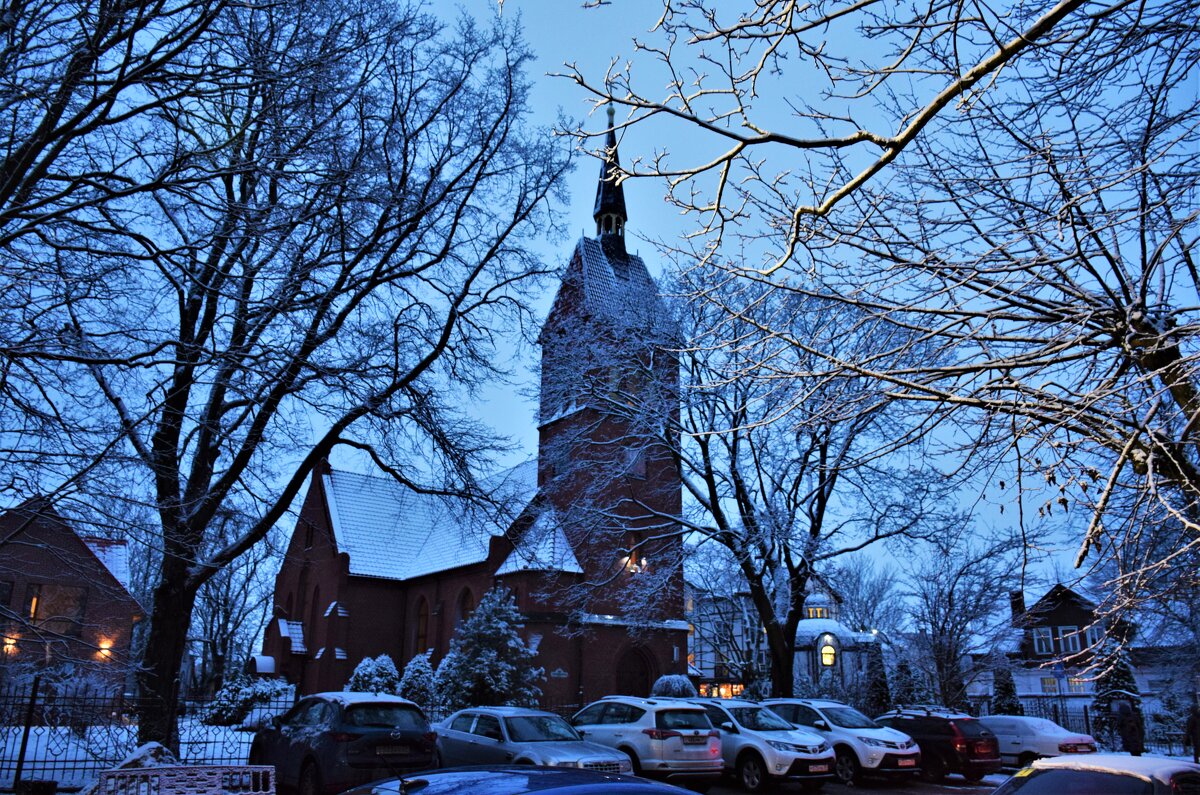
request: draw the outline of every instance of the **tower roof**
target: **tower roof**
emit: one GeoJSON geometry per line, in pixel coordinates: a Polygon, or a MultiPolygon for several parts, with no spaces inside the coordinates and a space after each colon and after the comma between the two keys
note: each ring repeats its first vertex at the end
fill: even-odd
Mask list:
{"type": "Polygon", "coordinates": [[[601,165],[600,176],[596,194],[593,217],[597,221],[598,229],[605,229],[601,219],[607,216],[614,216],[620,219],[620,224],[613,227],[623,227],[628,218],[622,185],[618,182],[619,170],[619,157],[614,126],[614,110],[611,104],[607,108],[608,118],[608,129],[605,146],[605,155],[601,165]]]}

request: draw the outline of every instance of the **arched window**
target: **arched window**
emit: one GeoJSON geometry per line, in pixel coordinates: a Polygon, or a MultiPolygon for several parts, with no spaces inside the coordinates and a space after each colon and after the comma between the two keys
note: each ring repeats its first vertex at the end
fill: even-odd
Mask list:
{"type": "Polygon", "coordinates": [[[414,656],[423,653],[429,648],[428,641],[428,634],[429,612],[428,604],[424,598],[421,598],[418,603],[415,622],[414,647],[413,652],[414,656]]]}
{"type": "Polygon", "coordinates": [[[828,643],[823,645],[820,650],[821,659],[821,663],[823,666],[830,667],[834,665],[836,661],[836,650],[834,646],[828,643]]]}
{"type": "Polygon", "coordinates": [[[456,628],[471,615],[475,607],[475,600],[469,589],[464,588],[458,599],[456,613],[456,620],[455,624],[456,628]]]}
{"type": "Polygon", "coordinates": [[[310,610],[309,624],[305,631],[307,636],[314,644],[316,641],[316,630],[318,618],[321,616],[320,599],[320,587],[319,585],[314,588],[310,610]]]}

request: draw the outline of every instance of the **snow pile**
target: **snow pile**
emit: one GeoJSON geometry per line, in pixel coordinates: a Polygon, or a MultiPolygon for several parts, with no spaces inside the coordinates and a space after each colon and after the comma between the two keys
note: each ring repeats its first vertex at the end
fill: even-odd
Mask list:
{"type": "Polygon", "coordinates": [[[677,674],[662,675],[653,683],[650,696],[691,698],[695,698],[698,694],[693,684],[686,676],[677,674]]]}

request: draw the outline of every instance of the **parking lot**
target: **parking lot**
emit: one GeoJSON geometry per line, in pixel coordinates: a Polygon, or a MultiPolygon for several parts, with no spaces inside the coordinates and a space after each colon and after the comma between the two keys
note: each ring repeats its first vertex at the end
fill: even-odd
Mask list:
{"type": "MultiPolygon", "coordinates": [[[[826,784],[821,791],[822,795],[855,795],[859,793],[870,793],[874,795],[887,795],[891,793],[906,795],[985,795],[992,792],[1008,776],[989,776],[977,784],[969,784],[959,777],[951,776],[943,784],[937,785],[919,782],[901,783],[866,780],[861,786],[847,787],[833,783],[826,784]]],[[[778,793],[788,795],[801,795],[805,792],[800,784],[789,783],[771,785],[764,791],[768,793],[778,793]]],[[[708,795],[745,795],[744,791],[739,788],[731,781],[725,781],[720,785],[711,789],[708,795]]]]}

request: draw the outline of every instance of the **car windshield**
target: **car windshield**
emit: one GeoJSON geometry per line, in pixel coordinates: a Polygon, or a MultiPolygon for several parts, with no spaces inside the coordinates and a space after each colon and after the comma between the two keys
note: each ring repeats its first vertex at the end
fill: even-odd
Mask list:
{"type": "Polygon", "coordinates": [[[877,729],[881,726],[857,710],[850,707],[841,706],[837,707],[823,707],[822,710],[830,722],[839,727],[850,729],[877,729]]]}
{"type": "Polygon", "coordinates": [[[742,727],[753,730],[791,730],[793,726],[770,710],[760,707],[737,707],[729,710],[737,721],[742,727]]]}
{"type": "Polygon", "coordinates": [[[349,707],[346,712],[345,723],[352,726],[365,727],[384,727],[428,731],[427,723],[420,711],[413,707],[394,704],[364,704],[349,707]]]}
{"type": "Polygon", "coordinates": [[[1152,795],[1154,788],[1150,782],[1129,775],[1091,770],[1052,769],[1032,770],[1020,772],[995,791],[994,795],[1088,795],[1100,793],[1107,795],[1152,795]]]}
{"type": "Polygon", "coordinates": [[[552,715],[531,715],[506,718],[505,721],[510,739],[515,742],[570,741],[580,739],[579,733],[560,717],[552,715]]]}

